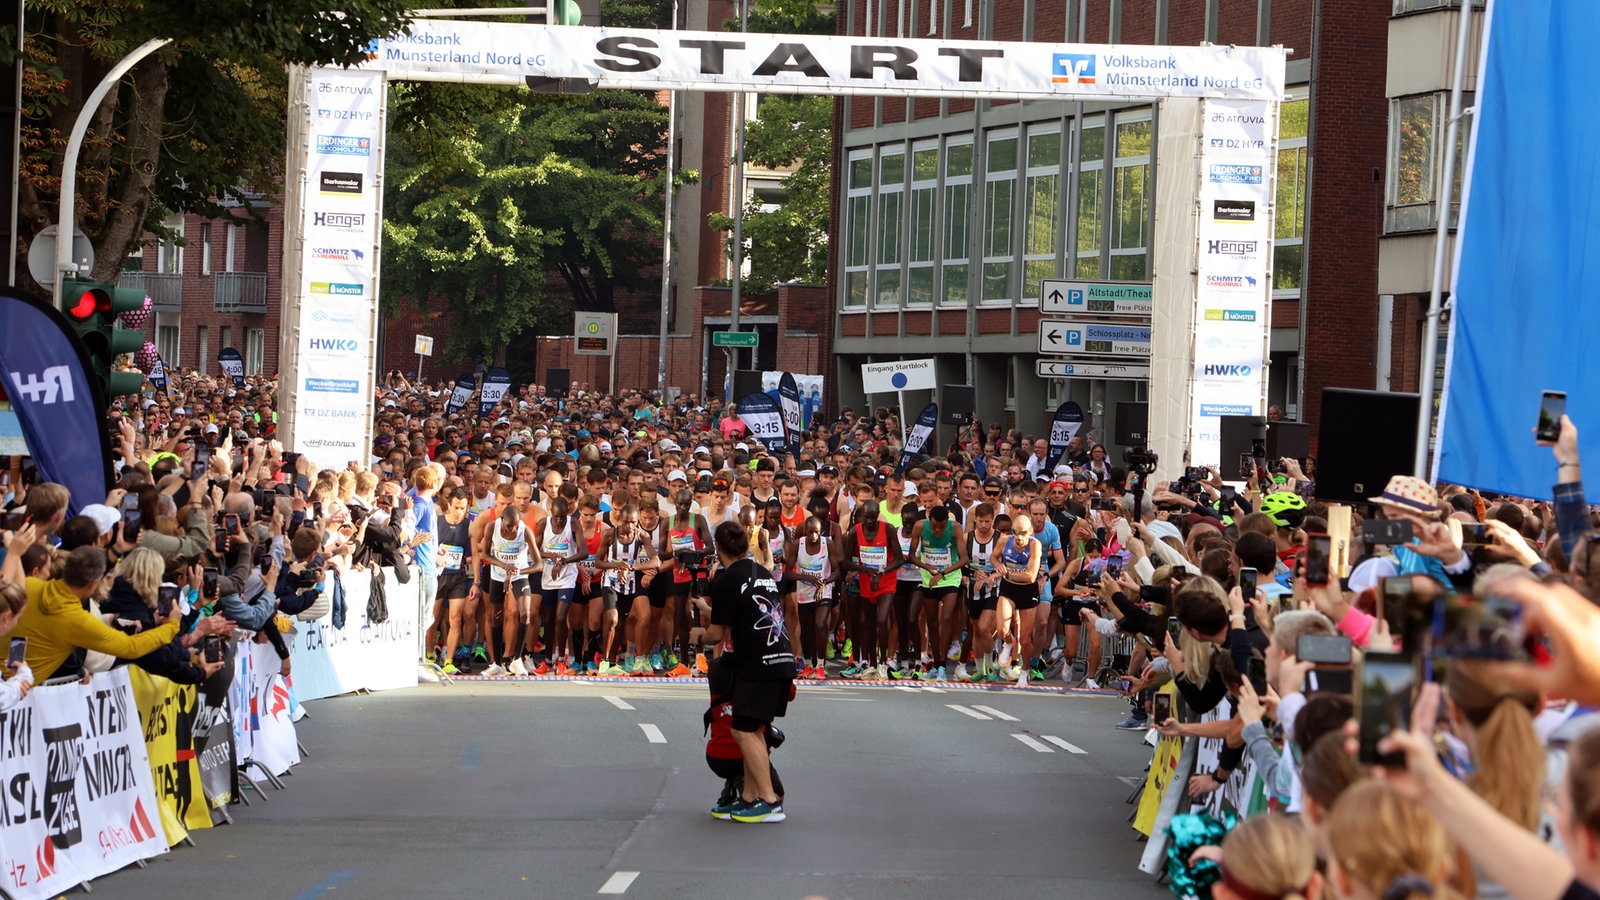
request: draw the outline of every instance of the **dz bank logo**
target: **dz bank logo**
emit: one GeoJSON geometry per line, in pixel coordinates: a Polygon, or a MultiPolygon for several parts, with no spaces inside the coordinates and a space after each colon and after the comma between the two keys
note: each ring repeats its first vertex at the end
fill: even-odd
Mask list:
{"type": "Polygon", "coordinates": [[[1096,61],[1093,54],[1085,54],[1058,53],[1053,55],[1052,68],[1052,82],[1057,84],[1080,85],[1094,85],[1096,81],[1096,61]]]}

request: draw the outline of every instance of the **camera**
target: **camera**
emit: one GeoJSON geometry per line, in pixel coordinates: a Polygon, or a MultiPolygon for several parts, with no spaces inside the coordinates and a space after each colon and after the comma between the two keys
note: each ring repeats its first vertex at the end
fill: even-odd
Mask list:
{"type": "Polygon", "coordinates": [[[1134,472],[1143,476],[1148,476],[1154,472],[1159,462],[1159,455],[1146,447],[1131,447],[1123,452],[1123,462],[1134,472]]]}
{"type": "Polygon", "coordinates": [[[695,596],[709,596],[709,574],[714,552],[708,548],[699,550],[682,550],[674,553],[674,558],[678,565],[688,570],[692,579],[691,594],[695,596]]]}

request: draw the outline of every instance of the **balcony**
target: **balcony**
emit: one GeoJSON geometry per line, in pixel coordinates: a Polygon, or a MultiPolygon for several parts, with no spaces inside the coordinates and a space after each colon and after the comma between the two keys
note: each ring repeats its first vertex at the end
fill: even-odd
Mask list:
{"type": "Polygon", "coordinates": [[[163,313],[182,313],[182,275],[174,273],[160,273],[140,271],[125,271],[120,274],[119,287],[144,290],[152,299],[152,311],[163,313]]]}
{"type": "Polygon", "coordinates": [[[267,275],[262,273],[223,272],[214,275],[214,310],[219,313],[265,314],[267,310],[267,275]]]}

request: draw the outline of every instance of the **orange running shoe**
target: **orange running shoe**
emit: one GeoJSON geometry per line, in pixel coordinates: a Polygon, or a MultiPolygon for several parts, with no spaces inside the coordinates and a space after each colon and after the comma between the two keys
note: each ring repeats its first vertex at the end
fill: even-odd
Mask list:
{"type": "Polygon", "coordinates": [[[708,662],[705,653],[697,653],[695,665],[695,670],[700,674],[704,675],[708,673],[708,662]]]}
{"type": "Polygon", "coordinates": [[[686,677],[692,674],[691,670],[680,663],[665,674],[673,678],[686,677]]]}

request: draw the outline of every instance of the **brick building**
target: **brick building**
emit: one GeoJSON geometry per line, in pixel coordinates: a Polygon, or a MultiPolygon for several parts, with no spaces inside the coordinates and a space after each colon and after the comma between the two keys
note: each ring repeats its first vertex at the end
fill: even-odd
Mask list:
{"type": "MultiPolygon", "coordinates": [[[[841,404],[893,403],[861,392],[861,363],[933,356],[940,384],[974,384],[979,417],[1039,433],[1060,401],[1075,399],[1090,417],[1093,434],[1110,443],[1117,401],[1146,400],[1147,382],[1097,379],[1045,380],[1035,376],[1038,287],[1042,277],[1149,282],[1153,272],[1155,144],[1160,125],[1159,104],[848,97],[837,100],[836,178],[829,291],[837,311],[832,385],[841,404]]],[[[1378,240],[1383,221],[1386,120],[1385,71],[1390,15],[1397,0],[1315,3],[1311,0],[1212,0],[1183,4],[1141,0],[1004,0],[975,4],[840,2],[840,34],[925,36],[931,30],[948,39],[1186,45],[1212,43],[1288,47],[1288,95],[1281,107],[1268,402],[1284,406],[1290,417],[1315,422],[1323,386],[1375,387],[1378,314],[1378,240]]],[[[909,409],[942,395],[908,391],[909,409]]]]}

